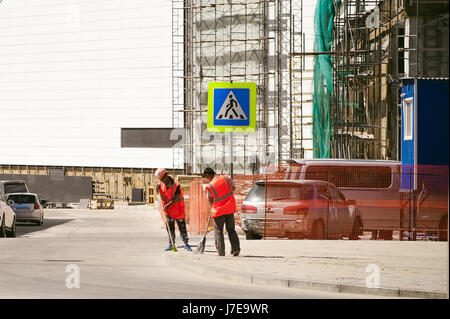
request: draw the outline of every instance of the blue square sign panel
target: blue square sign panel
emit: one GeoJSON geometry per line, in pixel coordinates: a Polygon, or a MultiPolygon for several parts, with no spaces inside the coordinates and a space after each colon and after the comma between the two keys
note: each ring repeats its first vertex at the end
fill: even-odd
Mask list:
{"type": "Polygon", "coordinates": [[[250,111],[250,90],[247,88],[234,89],[226,88],[216,88],[214,91],[214,103],[213,122],[214,126],[248,126],[250,117],[249,113],[250,111]]]}
{"type": "Polygon", "coordinates": [[[208,89],[208,131],[215,132],[254,132],[256,125],[256,83],[244,83],[210,82],[208,89]]]}

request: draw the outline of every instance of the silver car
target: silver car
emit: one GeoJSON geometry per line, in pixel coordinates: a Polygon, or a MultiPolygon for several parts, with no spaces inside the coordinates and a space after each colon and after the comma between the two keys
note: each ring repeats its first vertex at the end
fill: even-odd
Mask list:
{"type": "Polygon", "coordinates": [[[0,237],[16,237],[16,216],[13,210],[6,204],[6,200],[3,194],[0,193],[0,237]]]}
{"type": "Polygon", "coordinates": [[[8,195],[8,203],[14,211],[16,215],[17,222],[32,222],[38,225],[42,225],[44,220],[44,213],[42,205],[39,202],[38,196],[33,193],[13,193],[8,195]]]}
{"type": "Polygon", "coordinates": [[[241,225],[248,239],[259,239],[263,237],[285,237],[297,239],[305,238],[318,239],[338,239],[342,238],[357,239],[362,235],[362,222],[354,201],[347,200],[333,184],[321,181],[301,180],[290,181],[286,180],[257,181],[243,202],[240,213],[241,225]]]}

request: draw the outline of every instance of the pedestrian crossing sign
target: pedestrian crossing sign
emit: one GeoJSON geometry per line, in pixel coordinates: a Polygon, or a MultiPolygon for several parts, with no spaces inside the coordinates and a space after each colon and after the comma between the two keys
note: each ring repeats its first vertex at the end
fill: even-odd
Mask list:
{"type": "Polygon", "coordinates": [[[209,132],[254,132],[256,128],[256,84],[244,82],[210,82],[208,88],[208,112],[207,127],[209,132]]]}

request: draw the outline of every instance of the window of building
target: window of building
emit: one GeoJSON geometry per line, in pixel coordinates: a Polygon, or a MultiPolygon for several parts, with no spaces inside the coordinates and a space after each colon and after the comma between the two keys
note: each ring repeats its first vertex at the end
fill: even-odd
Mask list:
{"type": "Polygon", "coordinates": [[[404,140],[412,140],[413,136],[413,98],[406,98],[408,99],[404,99],[404,103],[403,108],[404,112],[403,116],[404,124],[403,122],[404,134],[404,140]]]}

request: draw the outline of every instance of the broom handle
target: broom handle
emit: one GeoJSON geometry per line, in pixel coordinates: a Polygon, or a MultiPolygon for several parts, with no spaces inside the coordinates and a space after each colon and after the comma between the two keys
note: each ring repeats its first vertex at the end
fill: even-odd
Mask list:
{"type": "Polygon", "coordinates": [[[167,231],[168,231],[172,246],[174,246],[174,244],[170,228],[167,220],[166,213],[165,209],[163,207],[164,217],[164,218],[166,226],[167,231]]]}
{"type": "Polygon", "coordinates": [[[212,213],[211,210],[210,211],[207,223],[205,229],[204,236],[206,236],[208,228],[212,213]]]}

